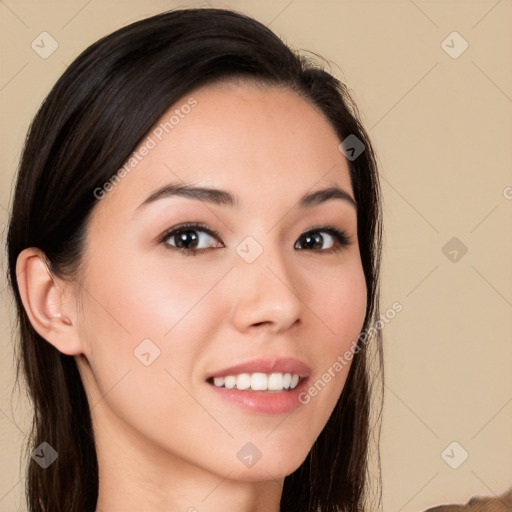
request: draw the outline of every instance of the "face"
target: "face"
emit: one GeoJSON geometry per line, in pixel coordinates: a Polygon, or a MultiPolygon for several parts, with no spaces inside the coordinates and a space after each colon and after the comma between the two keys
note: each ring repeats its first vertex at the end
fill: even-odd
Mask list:
{"type": "Polygon", "coordinates": [[[284,477],[300,465],[327,421],[342,390],[351,363],[333,373],[333,366],[361,331],[366,309],[366,288],[357,239],[357,219],[347,162],[338,148],[340,142],[323,115],[293,92],[277,88],[265,89],[249,84],[226,84],[200,89],[176,104],[161,120],[172,124],[157,126],[139,149],[137,162],[99,199],[88,228],[84,262],[82,320],[79,328],[84,350],[77,360],[92,407],[94,425],[101,438],[117,443],[129,442],[164,463],[184,471],[194,468],[240,480],[265,480],[284,477]],[[183,185],[220,192],[172,191],[183,185]],[[328,188],[339,189],[331,195],[303,197],[328,188]],[[321,380],[314,397],[307,391],[321,380]]]}

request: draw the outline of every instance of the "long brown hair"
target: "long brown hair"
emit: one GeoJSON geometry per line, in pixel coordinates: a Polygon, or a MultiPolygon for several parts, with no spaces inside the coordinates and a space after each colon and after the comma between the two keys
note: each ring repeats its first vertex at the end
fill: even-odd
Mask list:
{"type": "MultiPolygon", "coordinates": [[[[51,272],[63,279],[76,280],[82,257],[88,219],[97,202],[93,191],[112,178],[166,110],[191,90],[222,80],[239,78],[291,88],[322,111],[341,141],[354,134],[364,145],[363,153],[348,162],[353,190],[358,207],[357,219],[360,254],[367,285],[367,311],[362,330],[368,330],[379,317],[378,292],[381,245],[381,200],[375,155],[347,87],[317,63],[292,50],[264,25],[240,13],[219,9],[185,9],[163,13],[126,26],[92,44],[66,70],[42,104],[30,128],[19,167],[8,232],[9,281],[16,301],[19,339],[18,379],[22,370],[34,408],[32,432],[28,444],[29,451],[46,441],[60,454],[56,462],[44,470],[29,458],[27,477],[27,499],[29,512],[94,512],[98,493],[98,465],[88,402],[74,358],[61,353],[34,331],[22,304],[15,274],[17,257],[26,247],[38,247],[44,252],[51,272]]],[[[370,364],[377,363],[377,371],[382,371],[380,330],[370,345],[360,339],[342,394],[330,418],[302,465],[285,479],[281,505],[281,512],[354,512],[366,509],[365,491],[368,481],[368,447],[372,429],[370,419],[370,364]],[[369,345],[376,349],[369,358],[369,345]]]]}

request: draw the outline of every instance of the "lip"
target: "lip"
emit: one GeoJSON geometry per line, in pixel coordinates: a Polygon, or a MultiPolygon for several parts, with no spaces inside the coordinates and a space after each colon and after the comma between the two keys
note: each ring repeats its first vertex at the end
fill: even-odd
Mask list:
{"type": "Polygon", "coordinates": [[[296,374],[303,378],[309,377],[311,370],[308,365],[294,358],[257,358],[215,371],[207,375],[206,379],[210,379],[214,377],[224,377],[230,375],[237,375],[243,373],[289,373],[296,374]]]}
{"type": "Polygon", "coordinates": [[[234,406],[249,412],[270,415],[288,414],[303,405],[299,398],[308,385],[311,370],[308,365],[294,358],[278,358],[270,359],[255,359],[241,363],[213,372],[206,377],[207,385],[219,398],[234,406]],[[300,381],[295,389],[287,391],[249,391],[223,388],[215,386],[210,382],[213,377],[224,377],[228,375],[237,375],[242,373],[290,373],[299,375],[300,381]]]}

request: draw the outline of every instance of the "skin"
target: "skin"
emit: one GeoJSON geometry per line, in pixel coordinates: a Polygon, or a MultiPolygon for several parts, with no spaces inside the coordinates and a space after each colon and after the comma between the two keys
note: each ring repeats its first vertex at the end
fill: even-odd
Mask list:
{"type": "Polygon", "coordinates": [[[361,331],[366,309],[366,285],[359,253],[356,210],[348,201],[333,199],[307,210],[294,207],[301,195],[336,184],[354,198],[346,159],[338,148],[340,141],[323,115],[293,91],[245,83],[225,84],[195,90],[197,105],[149,154],[96,205],[88,230],[80,283],[61,281],[49,274],[39,249],[25,249],[18,259],[19,290],[32,323],[39,333],[62,352],[75,356],[91,406],[100,472],[98,512],[133,511],[137,510],[207,512],[234,510],[241,512],[278,511],[283,479],[301,464],[326,423],[341,392],[350,366],[346,366],[315,398],[286,416],[250,412],[220,400],[205,380],[207,373],[256,357],[296,357],[311,367],[313,383],[347,350],[361,331]],[[238,209],[181,197],[166,198],[136,209],[158,187],[180,181],[224,189],[238,197],[238,209]],[[158,242],[160,236],[170,228],[185,222],[201,222],[219,231],[220,241],[200,232],[202,243],[213,247],[192,257],[168,247],[173,241],[158,242]],[[309,228],[328,224],[347,232],[351,244],[329,254],[332,240],[327,236],[319,249],[294,249],[294,245],[309,228]],[[132,354],[143,339],[151,339],[162,353],[149,367],[144,365],[132,354]],[[234,249],[249,235],[264,249],[261,255],[249,265],[234,249]],[[235,454],[249,441],[259,449],[263,457],[248,469],[235,454]]]}

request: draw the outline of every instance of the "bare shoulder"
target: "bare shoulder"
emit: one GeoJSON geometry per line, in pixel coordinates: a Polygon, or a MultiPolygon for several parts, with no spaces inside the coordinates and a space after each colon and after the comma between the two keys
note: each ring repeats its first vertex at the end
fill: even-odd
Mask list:
{"type": "Polygon", "coordinates": [[[506,492],[500,496],[490,497],[474,497],[469,500],[467,504],[459,505],[442,505],[427,509],[425,512],[512,512],[512,487],[506,492]]]}

